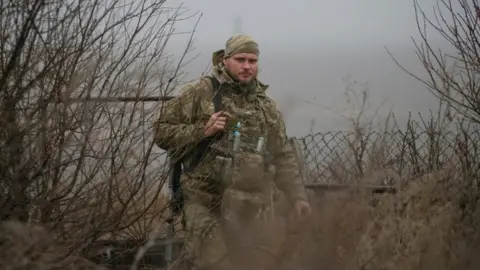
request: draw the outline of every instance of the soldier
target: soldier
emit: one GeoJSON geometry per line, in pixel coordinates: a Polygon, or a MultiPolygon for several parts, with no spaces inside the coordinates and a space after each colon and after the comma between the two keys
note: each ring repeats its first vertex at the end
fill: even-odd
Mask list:
{"type": "MultiPolygon", "coordinates": [[[[279,236],[272,236],[270,240],[259,240],[269,232],[274,231],[265,224],[272,225],[276,222],[264,222],[274,217],[275,203],[278,197],[277,188],[282,192],[299,217],[309,215],[311,210],[304,187],[301,181],[299,167],[292,146],[288,141],[284,121],[273,100],[266,95],[267,86],[257,79],[259,50],[256,42],[248,35],[235,35],[226,42],[226,48],[215,52],[212,59],[213,67],[212,75],[184,88],[178,97],[166,103],[160,116],[154,126],[155,142],[160,148],[168,150],[173,157],[182,158],[184,172],[181,177],[182,191],[185,197],[185,204],[183,210],[185,224],[187,257],[192,264],[192,269],[232,269],[232,264],[240,268],[239,262],[255,261],[251,252],[256,244],[261,245],[279,236]],[[205,141],[209,142],[208,147],[199,150],[198,146],[205,141]],[[242,259],[238,254],[249,254],[248,260],[242,259]]],[[[270,250],[263,252],[272,253],[278,252],[278,243],[274,244],[270,243],[270,250]]],[[[267,267],[267,263],[258,263],[260,269],[267,267]]]]}

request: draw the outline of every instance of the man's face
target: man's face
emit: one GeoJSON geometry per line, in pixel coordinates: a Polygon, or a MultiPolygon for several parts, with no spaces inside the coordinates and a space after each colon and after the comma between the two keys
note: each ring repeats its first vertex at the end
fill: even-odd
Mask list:
{"type": "Polygon", "coordinates": [[[242,83],[247,83],[251,81],[256,78],[258,71],[258,59],[257,55],[250,53],[238,53],[224,60],[224,64],[232,77],[242,83]]]}

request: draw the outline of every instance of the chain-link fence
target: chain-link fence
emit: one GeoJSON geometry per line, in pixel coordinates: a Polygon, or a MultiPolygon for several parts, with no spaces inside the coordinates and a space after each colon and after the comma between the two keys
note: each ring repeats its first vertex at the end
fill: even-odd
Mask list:
{"type": "MultiPolygon", "coordinates": [[[[323,187],[338,184],[355,185],[358,180],[367,181],[377,189],[396,181],[407,181],[428,172],[450,166],[461,174],[472,176],[477,175],[480,164],[477,160],[480,143],[479,133],[475,131],[469,132],[448,132],[440,131],[436,132],[426,129],[409,129],[405,131],[398,129],[387,132],[370,132],[366,133],[344,132],[329,132],[313,134],[302,137],[291,138],[297,147],[297,153],[301,155],[304,165],[302,169],[306,184],[319,184],[323,187]]],[[[143,263],[163,267],[166,263],[166,245],[161,238],[154,249],[145,254],[143,263]]],[[[111,264],[120,269],[121,265],[128,265],[133,259],[122,253],[117,255],[118,250],[125,250],[124,246],[118,246],[118,240],[113,243],[103,243],[110,248],[115,247],[116,251],[111,254],[111,264]],[[114,261],[117,257],[124,261],[114,261]]],[[[175,234],[175,239],[181,236],[175,234]]]]}
{"type": "Polygon", "coordinates": [[[388,184],[396,180],[406,181],[420,175],[443,167],[447,165],[455,169],[464,171],[479,167],[477,160],[480,143],[478,131],[462,132],[433,131],[426,129],[409,129],[405,131],[397,129],[387,132],[370,132],[366,133],[344,132],[328,132],[309,135],[299,138],[294,138],[303,158],[306,182],[323,183],[327,184],[354,183],[358,180],[362,179],[374,184],[388,184]]]}

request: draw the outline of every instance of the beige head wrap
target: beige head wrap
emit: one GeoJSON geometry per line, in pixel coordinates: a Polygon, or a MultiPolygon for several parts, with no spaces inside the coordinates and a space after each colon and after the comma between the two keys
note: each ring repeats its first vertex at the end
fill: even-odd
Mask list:
{"type": "Polygon", "coordinates": [[[249,36],[243,34],[239,34],[233,36],[227,40],[226,44],[225,49],[221,49],[214,52],[212,56],[212,62],[214,66],[215,66],[221,63],[223,59],[229,58],[235,54],[240,53],[255,53],[258,57],[259,53],[258,44],[249,36]]]}
{"type": "Polygon", "coordinates": [[[223,57],[228,58],[235,54],[240,53],[252,53],[258,55],[259,53],[258,45],[250,36],[242,34],[238,34],[233,36],[227,40],[226,45],[225,52],[223,57]]]}

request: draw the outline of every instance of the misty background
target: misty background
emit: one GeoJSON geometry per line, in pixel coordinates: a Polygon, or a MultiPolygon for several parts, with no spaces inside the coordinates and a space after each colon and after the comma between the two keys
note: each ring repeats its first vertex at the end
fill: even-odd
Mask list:
{"type": "MultiPolygon", "coordinates": [[[[285,118],[289,136],[302,136],[314,132],[323,132],[344,130],[349,128],[348,122],[340,115],[355,115],[356,109],[347,103],[345,92],[349,82],[358,82],[352,86],[359,95],[365,87],[370,95],[368,115],[380,107],[380,116],[385,116],[390,109],[401,124],[408,118],[409,112],[418,120],[418,112],[428,118],[431,110],[435,111],[438,107],[438,101],[423,84],[400,69],[388,53],[386,47],[402,65],[414,74],[426,78],[424,69],[416,54],[412,38],[420,42],[413,1],[383,0],[345,0],[329,1],[299,0],[295,1],[253,0],[234,1],[230,0],[173,0],[166,3],[173,7],[181,5],[189,10],[186,14],[196,15],[189,19],[176,23],[176,31],[191,31],[198,19],[198,15],[202,14],[194,35],[194,49],[186,58],[191,61],[183,70],[188,73],[186,79],[197,79],[210,65],[213,51],[224,48],[226,40],[235,33],[242,32],[252,36],[260,45],[260,70],[259,79],[270,86],[268,93],[277,103],[285,118]]],[[[170,42],[168,52],[180,57],[189,39],[189,33],[174,36],[170,42]]],[[[436,0],[421,0],[421,6],[428,16],[432,16],[436,0]]],[[[449,46],[433,31],[429,36],[430,42],[444,49],[449,46]]]]}

